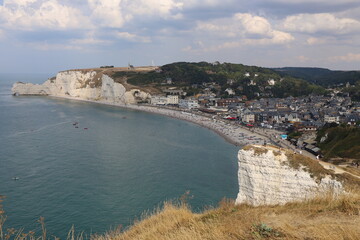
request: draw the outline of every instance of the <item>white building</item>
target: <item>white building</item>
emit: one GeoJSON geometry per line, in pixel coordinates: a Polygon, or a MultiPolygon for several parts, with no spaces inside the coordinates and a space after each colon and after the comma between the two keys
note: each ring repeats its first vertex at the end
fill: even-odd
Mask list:
{"type": "Polygon", "coordinates": [[[172,104],[170,105],[175,105],[179,104],[179,97],[176,95],[172,95],[164,96],[159,95],[155,96],[152,96],[151,99],[151,104],[154,105],[167,105],[172,104]]]}
{"type": "Polygon", "coordinates": [[[152,96],[151,98],[151,102],[149,102],[153,105],[167,105],[167,97],[165,96],[152,96]]]}
{"type": "Polygon", "coordinates": [[[167,104],[175,105],[179,104],[179,96],[177,95],[168,95],[167,98],[167,104]]]}
{"type": "Polygon", "coordinates": [[[228,88],[224,91],[228,93],[228,95],[235,95],[235,91],[232,89],[230,88],[228,88]]]}
{"type": "Polygon", "coordinates": [[[199,105],[197,100],[187,99],[180,99],[179,102],[179,107],[182,108],[190,109],[199,108],[199,105]]]}
{"type": "Polygon", "coordinates": [[[270,79],[269,78],[268,83],[270,86],[274,86],[276,82],[274,79],[270,79]]]}
{"type": "Polygon", "coordinates": [[[340,119],[340,117],[335,115],[324,115],[324,122],[330,123],[335,122],[335,123],[339,123],[340,119]]]}
{"type": "Polygon", "coordinates": [[[251,113],[246,113],[248,114],[244,114],[242,118],[242,121],[248,123],[254,123],[255,121],[255,114],[251,113]]]}

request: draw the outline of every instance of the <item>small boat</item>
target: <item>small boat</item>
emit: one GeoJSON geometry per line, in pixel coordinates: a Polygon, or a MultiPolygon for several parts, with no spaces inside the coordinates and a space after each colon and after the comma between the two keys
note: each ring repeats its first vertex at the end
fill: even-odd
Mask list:
{"type": "Polygon", "coordinates": [[[79,128],[76,124],[75,128],[79,128]]]}
{"type": "Polygon", "coordinates": [[[84,128],[84,130],[88,130],[88,128],[84,128]]]}
{"type": "Polygon", "coordinates": [[[11,179],[16,180],[14,181],[21,179],[18,177],[14,177],[11,179]]]}

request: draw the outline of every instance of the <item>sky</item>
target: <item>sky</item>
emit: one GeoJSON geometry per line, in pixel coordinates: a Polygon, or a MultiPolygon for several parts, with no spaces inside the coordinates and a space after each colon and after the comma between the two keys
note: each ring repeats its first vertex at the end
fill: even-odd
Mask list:
{"type": "Polygon", "coordinates": [[[266,67],[322,67],[334,70],[360,70],[360,0],[186,0],[0,0],[0,73],[55,73],[61,70],[97,67],[105,65],[126,66],[130,63],[135,66],[161,65],[178,61],[197,62],[201,61],[214,62],[227,62],[266,67]]]}

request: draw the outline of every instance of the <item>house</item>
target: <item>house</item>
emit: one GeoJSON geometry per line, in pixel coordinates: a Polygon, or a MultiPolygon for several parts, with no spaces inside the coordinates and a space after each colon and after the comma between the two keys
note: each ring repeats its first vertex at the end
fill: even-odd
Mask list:
{"type": "Polygon", "coordinates": [[[229,88],[228,88],[224,91],[227,92],[228,95],[235,95],[235,91],[233,89],[229,88]]]}
{"type": "Polygon", "coordinates": [[[360,116],[358,115],[353,114],[351,115],[350,115],[345,118],[345,122],[346,124],[355,126],[357,123],[358,122],[360,121],[360,116]]]}
{"type": "Polygon", "coordinates": [[[227,107],[232,104],[237,103],[241,102],[240,101],[240,99],[236,98],[227,98],[223,99],[218,99],[217,102],[217,106],[222,107],[227,107]]]}
{"type": "Polygon", "coordinates": [[[275,85],[276,81],[273,79],[269,79],[268,81],[268,85],[273,86],[275,85]]]}
{"type": "Polygon", "coordinates": [[[324,122],[327,123],[333,123],[331,122],[339,123],[340,119],[340,117],[334,114],[325,114],[324,117],[324,122]]]}
{"type": "Polygon", "coordinates": [[[166,79],[166,84],[172,85],[170,84],[174,83],[172,82],[172,78],[168,77],[166,79]]]}
{"type": "Polygon", "coordinates": [[[186,95],[186,91],[185,93],[182,89],[170,88],[164,90],[162,91],[168,95],[175,95],[184,96],[186,95]]]}
{"type": "Polygon", "coordinates": [[[253,113],[247,113],[242,116],[242,121],[246,123],[254,123],[255,121],[255,114],[253,113]]]}

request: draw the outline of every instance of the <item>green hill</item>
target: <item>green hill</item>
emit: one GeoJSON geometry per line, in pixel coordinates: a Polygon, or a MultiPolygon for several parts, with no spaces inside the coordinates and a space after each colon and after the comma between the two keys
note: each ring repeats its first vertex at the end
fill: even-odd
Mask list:
{"type": "Polygon", "coordinates": [[[274,68],[273,70],[283,76],[290,76],[302,79],[312,83],[320,85],[326,87],[337,85],[345,85],[348,81],[350,84],[354,84],[358,81],[360,81],[360,71],[333,71],[328,69],[320,68],[293,67],[285,67],[283,68],[274,68]]]}
{"type": "Polygon", "coordinates": [[[171,79],[171,86],[185,88],[189,95],[200,93],[206,88],[221,97],[227,97],[226,89],[231,88],[237,96],[245,95],[250,99],[258,97],[282,97],[307,95],[312,93],[321,94],[325,92],[324,88],[301,79],[290,76],[283,76],[277,72],[271,69],[254,66],[247,66],[242,64],[224,63],[214,63],[200,62],[196,63],[184,62],[179,62],[163,65],[158,71],[144,72],[135,72],[131,71],[115,73],[113,77],[126,77],[129,84],[148,87],[148,86],[161,88],[167,85],[166,79],[171,79]]]}

